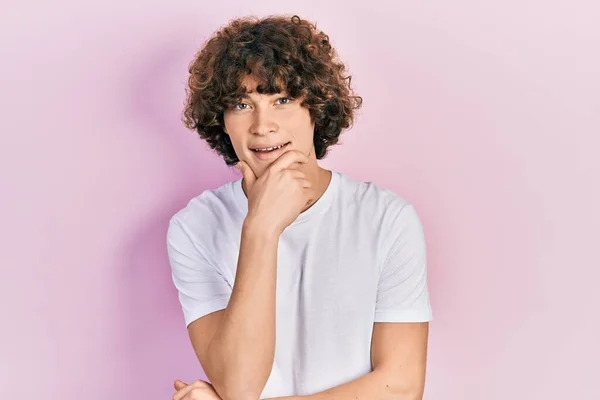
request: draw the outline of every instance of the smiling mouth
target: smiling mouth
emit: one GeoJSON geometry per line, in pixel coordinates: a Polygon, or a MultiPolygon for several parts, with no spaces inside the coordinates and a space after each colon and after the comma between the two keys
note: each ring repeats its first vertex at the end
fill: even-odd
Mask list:
{"type": "Polygon", "coordinates": [[[262,153],[267,153],[273,151],[278,150],[288,145],[290,142],[277,146],[268,147],[262,148],[257,148],[251,149],[252,151],[262,153]]]}

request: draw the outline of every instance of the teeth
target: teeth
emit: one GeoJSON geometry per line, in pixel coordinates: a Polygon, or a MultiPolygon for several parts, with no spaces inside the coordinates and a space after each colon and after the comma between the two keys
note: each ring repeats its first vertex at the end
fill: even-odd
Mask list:
{"type": "Polygon", "coordinates": [[[283,147],[285,145],[281,145],[279,146],[271,147],[259,149],[254,149],[254,151],[261,152],[266,152],[276,150],[283,147]]]}

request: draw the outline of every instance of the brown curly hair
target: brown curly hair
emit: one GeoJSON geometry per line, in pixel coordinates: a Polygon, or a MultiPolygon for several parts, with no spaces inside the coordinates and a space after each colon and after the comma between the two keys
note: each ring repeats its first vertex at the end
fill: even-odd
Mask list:
{"type": "Polygon", "coordinates": [[[187,128],[197,131],[210,147],[223,157],[228,165],[233,165],[239,161],[229,138],[223,129],[223,115],[226,110],[239,102],[247,90],[242,83],[244,77],[250,74],[260,83],[257,88],[258,93],[274,94],[286,91],[291,98],[302,98],[302,105],[308,108],[312,120],[315,124],[314,141],[316,157],[321,160],[327,153],[329,147],[337,143],[342,130],[349,128],[353,123],[355,110],[362,105],[362,97],[354,95],[351,85],[351,76],[346,76],[346,67],[337,57],[337,53],[330,43],[328,36],[317,29],[316,25],[299,17],[271,16],[261,19],[255,16],[236,19],[214,34],[196,55],[190,65],[186,102],[182,120],[187,128]]]}

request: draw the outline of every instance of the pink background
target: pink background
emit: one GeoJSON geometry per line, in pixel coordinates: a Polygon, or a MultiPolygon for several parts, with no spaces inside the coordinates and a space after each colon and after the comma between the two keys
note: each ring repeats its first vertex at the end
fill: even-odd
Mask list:
{"type": "Polygon", "coordinates": [[[323,164],[359,179],[372,180],[399,193],[417,206],[428,234],[431,296],[436,319],[432,322],[426,400],[600,399],[600,331],[599,258],[600,198],[600,8],[597,2],[520,1],[384,2],[340,2],[304,1],[292,8],[283,2],[106,0],[82,1],[4,3],[0,31],[1,266],[0,399],[169,399],[173,378],[191,380],[202,376],[187,337],[165,255],[165,231],[168,218],[194,196],[238,176],[179,123],[188,63],[206,36],[233,17],[246,14],[297,13],[315,20],[329,34],[354,76],[353,81],[365,102],[356,125],[323,164]]]}

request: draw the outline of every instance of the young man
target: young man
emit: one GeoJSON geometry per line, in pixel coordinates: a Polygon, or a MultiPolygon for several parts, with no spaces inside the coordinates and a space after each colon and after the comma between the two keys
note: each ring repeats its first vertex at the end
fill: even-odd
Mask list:
{"type": "Polygon", "coordinates": [[[327,37],[312,24],[297,17],[272,17],[263,19],[247,18],[233,21],[208,41],[191,64],[185,122],[230,164],[238,166],[244,178],[198,195],[171,219],[168,234],[168,249],[172,271],[192,345],[211,384],[199,380],[190,385],[176,380],[174,400],[254,400],[267,398],[356,400],[421,399],[425,382],[428,324],[432,317],[427,287],[425,243],[421,223],[413,207],[400,197],[373,184],[358,182],[342,174],[322,169],[318,163],[351,123],[362,98],[353,95],[349,79],[327,37]]]}

